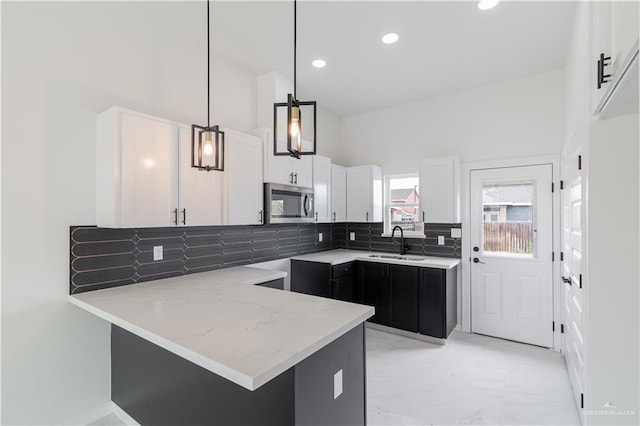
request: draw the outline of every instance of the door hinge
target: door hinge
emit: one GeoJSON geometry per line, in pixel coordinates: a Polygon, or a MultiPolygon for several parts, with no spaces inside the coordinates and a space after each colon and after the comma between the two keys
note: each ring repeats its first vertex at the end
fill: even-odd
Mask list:
{"type": "Polygon", "coordinates": [[[555,252],[552,251],[552,262],[555,262],[555,252]]]}
{"type": "Polygon", "coordinates": [[[560,327],[560,331],[563,335],[564,333],[564,324],[561,324],[560,327]]]}
{"type": "Polygon", "coordinates": [[[555,332],[555,321],[552,321],[552,331],[555,332]]]}
{"type": "Polygon", "coordinates": [[[582,289],[582,274],[579,274],[579,288],[582,289]]]}
{"type": "Polygon", "coordinates": [[[563,261],[564,261],[564,253],[562,252],[560,252],[560,260],[563,261]]]}
{"type": "Polygon", "coordinates": [[[584,395],[582,392],[580,397],[581,401],[581,409],[584,409],[584,395]]]}
{"type": "Polygon", "coordinates": [[[564,188],[564,182],[562,179],[560,182],[560,189],[563,190],[564,188]]]}
{"type": "Polygon", "coordinates": [[[581,170],[582,168],[582,156],[580,155],[578,155],[578,170],[581,170]]]}

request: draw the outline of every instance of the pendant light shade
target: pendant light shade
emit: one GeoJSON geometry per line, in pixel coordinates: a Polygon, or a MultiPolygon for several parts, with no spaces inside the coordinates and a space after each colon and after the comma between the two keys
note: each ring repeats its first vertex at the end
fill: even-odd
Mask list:
{"type": "Polygon", "coordinates": [[[211,126],[210,121],[210,106],[211,102],[210,95],[210,25],[209,0],[207,0],[207,126],[192,124],[191,151],[191,166],[201,170],[210,171],[214,170],[219,171],[224,171],[224,149],[225,137],[224,132],[220,130],[218,125],[211,126]]]}
{"type": "Polygon", "coordinates": [[[297,2],[294,0],[294,79],[293,84],[295,93],[287,95],[287,102],[274,103],[274,156],[291,156],[299,159],[301,155],[316,155],[316,101],[298,101],[297,96],[297,11],[297,2]]]}

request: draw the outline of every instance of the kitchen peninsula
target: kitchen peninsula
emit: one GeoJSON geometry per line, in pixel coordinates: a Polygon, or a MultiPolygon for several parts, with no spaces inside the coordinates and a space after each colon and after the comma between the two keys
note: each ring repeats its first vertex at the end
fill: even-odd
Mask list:
{"type": "Polygon", "coordinates": [[[112,400],[140,424],[237,424],[286,425],[315,423],[332,424],[365,424],[365,405],[364,322],[375,313],[371,307],[278,290],[256,285],[284,278],[287,273],[250,267],[235,267],[184,276],[89,292],[68,296],[72,303],[111,323],[111,362],[112,400]]]}

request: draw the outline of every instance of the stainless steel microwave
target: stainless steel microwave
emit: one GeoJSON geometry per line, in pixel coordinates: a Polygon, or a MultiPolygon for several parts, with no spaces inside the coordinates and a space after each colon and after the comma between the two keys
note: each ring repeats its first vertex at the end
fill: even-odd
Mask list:
{"type": "Polygon", "coordinates": [[[314,197],[313,188],[302,187],[272,183],[264,183],[264,189],[265,211],[266,223],[301,223],[314,221],[314,197]]]}

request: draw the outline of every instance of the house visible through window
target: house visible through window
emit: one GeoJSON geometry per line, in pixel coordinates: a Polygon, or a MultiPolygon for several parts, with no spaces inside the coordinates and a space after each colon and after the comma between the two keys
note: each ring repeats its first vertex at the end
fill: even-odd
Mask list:
{"type": "Polygon", "coordinates": [[[386,177],[385,200],[385,229],[386,233],[390,233],[395,226],[401,226],[405,234],[416,232],[423,234],[423,224],[419,219],[419,179],[418,174],[413,174],[409,175],[394,175],[386,177]]]}

